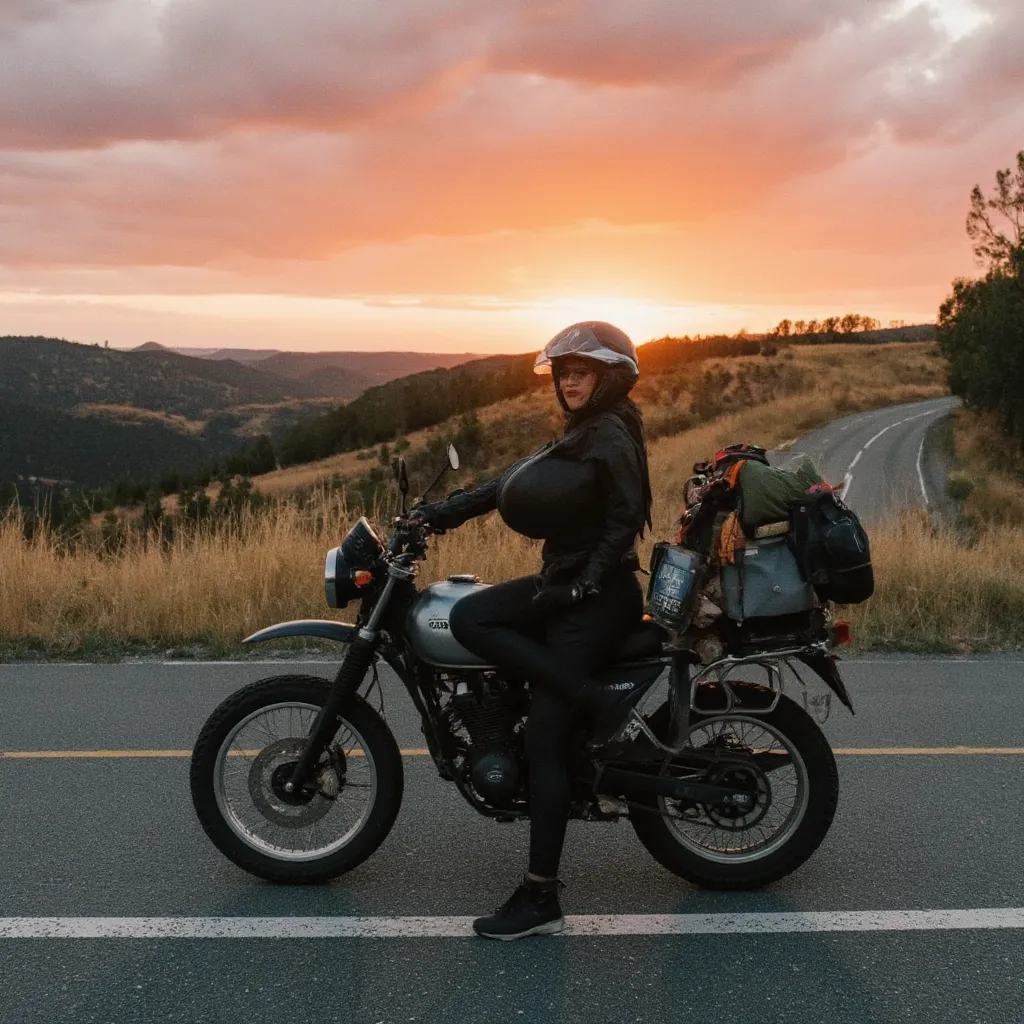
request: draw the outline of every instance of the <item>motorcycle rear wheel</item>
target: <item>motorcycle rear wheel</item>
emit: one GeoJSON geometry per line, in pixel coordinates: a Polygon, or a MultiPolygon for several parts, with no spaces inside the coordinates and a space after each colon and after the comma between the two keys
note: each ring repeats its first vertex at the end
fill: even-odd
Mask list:
{"type": "Polygon", "coordinates": [[[404,782],[401,755],[393,736],[378,712],[357,696],[345,711],[334,740],[315,768],[316,791],[295,800],[283,792],[283,784],[298,756],[315,715],[326,700],[332,683],[314,676],[285,675],[258,681],[229,696],[211,715],[198,736],[192,755],[190,780],[193,805],[204,830],[216,847],[240,868],[269,881],[288,884],[323,883],[355,868],[375,852],[392,828],[401,804],[404,782]]]}
{"type": "Polygon", "coordinates": [[[747,890],[763,887],[795,871],[815,852],[830,828],[838,802],[838,775],[835,760],[825,736],[806,712],[784,695],[773,712],[754,715],[738,711],[725,715],[693,715],[690,740],[700,747],[709,737],[755,735],[760,725],[762,735],[778,739],[779,754],[775,755],[779,767],[764,772],[754,787],[765,816],[748,825],[743,820],[721,820],[721,813],[702,808],[685,808],[673,801],[653,795],[643,797],[630,812],[631,823],[642,844],[663,867],[697,886],[719,890],[747,890]],[[763,824],[773,801],[773,774],[783,770],[794,779],[791,784],[776,786],[775,800],[780,803],[785,789],[786,803],[774,837],[763,824]]]}

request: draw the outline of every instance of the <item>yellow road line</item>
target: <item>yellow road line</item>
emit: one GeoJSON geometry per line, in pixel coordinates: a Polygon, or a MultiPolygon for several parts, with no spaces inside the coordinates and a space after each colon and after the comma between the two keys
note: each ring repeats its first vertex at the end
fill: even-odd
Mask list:
{"type": "MultiPolygon", "coordinates": [[[[191,758],[192,750],[158,750],[126,749],[121,750],[64,750],[0,751],[0,759],[32,760],[37,759],[121,759],[144,758],[191,758]]],[[[953,747],[835,748],[835,756],[958,756],[985,755],[1024,756],[1024,747],[977,747],[957,746],[953,747]]],[[[428,756],[429,752],[426,748],[401,749],[401,755],[408,757],[428,756]]],[[[257,750],[231,751],[231,756],[256,756],[257,750]]],[[[363,756],[362,751],[355,751],[348,756],[363,756]]]]}
{"type": "MultiPolygon", "coordinates": [[[[115,759],[138,758],[189,758],[192,754],[191,750],[45,750],[41,751],[0,751],[0,759],[115,759]]],[[[423,756],[429,753],[427,749],[414,748],[400,751],[403,756],[423,756]]],[[[256,756],[258,750],[231,751],[230,756],[256,756]]],[[[363,756],[362,751],[354,752],[348,756],[363,756]]]]}
{"type": "Polygon", "coordinates": [[[870,756],[930,756],[953,755],[1024,755],[1024,747],[978,747],[956,746],[954,747],[906,747],[884,748],[835,748],[834,755],[841,756],[865,755],[870,756]]]}

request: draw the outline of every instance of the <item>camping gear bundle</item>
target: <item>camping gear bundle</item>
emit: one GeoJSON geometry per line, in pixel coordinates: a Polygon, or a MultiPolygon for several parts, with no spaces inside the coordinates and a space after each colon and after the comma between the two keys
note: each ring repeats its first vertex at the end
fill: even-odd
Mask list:
{"type": "Polygon", "coordinates": [[[824,482],[808,459],[791,472],[770,466],[765,450],[750,444],[736,444],[718,451],[711,461],[696,464],[684,487],[684,506],[674,544],[658,543],[653,552],[648,600],[651,614],[660,624],[675,631],[708,629],[720,618],[732,623],[780,621],[807,613],[825,603],[857,604],[871,596],[874,586],[868,538],[857,516],[843,504],[835,489],[824,482]]]}

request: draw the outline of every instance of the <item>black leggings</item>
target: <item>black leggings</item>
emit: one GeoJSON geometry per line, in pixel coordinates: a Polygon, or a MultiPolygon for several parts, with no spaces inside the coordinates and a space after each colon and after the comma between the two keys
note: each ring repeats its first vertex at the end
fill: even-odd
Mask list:
{"type": "Polygon", "coordinates": [[[535,575],[492,586],[459,601],[452,609],[449,625],[455,638],[474,653],[492,663],[522,673],[531,683],[531,700],[526,732],[531,830],[529,873],[544,877],[556,877],[567,826],[570,800],[569,739],[573,724],[572,704],[592,681],[590,673],[608,660],[618,643],[642,618],[642,590],[632,571],[618,570],[603,578],[600,592],[576,606],[543,618],[534,613],[531,602],[541,582],[535,575]]]}

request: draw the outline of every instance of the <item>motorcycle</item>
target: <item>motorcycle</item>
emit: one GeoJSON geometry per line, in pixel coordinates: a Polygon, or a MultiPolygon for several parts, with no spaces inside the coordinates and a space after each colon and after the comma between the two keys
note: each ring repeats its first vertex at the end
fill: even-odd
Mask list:
{"type": "MultiPolygon", "coordinates": [[[[278,883],[322,883],[353,869],[377,851],[397,819],[403,795],[403,756],[384,718],[368,698],[382,664],[393,670],[413,701],[436,769],[478,813],[505,822],[529,817],[523,732],[529,704],[529,682],[498,666],[487,664],[459,644],[448,627],[452,605],[484,586],[475,575],[456,575],[418,590],[416,569],[428,552],[430,530],[407,506],[409,483],[404,460],[395,460],[401,507],[384,542],[364,516],[326,557],[326,603],[336,609],[360,601],[356,623],[303,619],[261,629],[242,642],[252,644],[284,637],[314,637],[347,645],[334,679],[288,673],[254,682],[225,699],[208,718],[194,745],[190,776],[194,808],[208,837],[233,863],[259,877],[278,883]]],[[[675,648],[667,631],[646,618],[623,641],[608,665],[596,676],[603,685],[630,692],[621,705],[622,724],[603,745],[580,732],[572,772],[572,817],[600,823],[627,817],[639,841],[661,865],[695,885],[716,889],[748,889],[767,885],[800,867],[821,843],[833,820],[838,798],[838,774],[830,746],[808,708],[820,710],[827,691],[806,702],[808,691],[795,663],[811,669],[853,711],[832,650],[843,639],[825,627],[808,636],[760,637],[754,649],[734,648],[707,665],[692,650],[675,648]],[[790,674],[804,687],[805,707],[784,692],[790,674]],[[747,670],[763,670],[764,682],[736,677],[747,670]],[[629,754],[639,742],[649,754],[642,759],[629,754]]],[[[448,460],[422,498],[460,461],[450,445],[448,460]]]]}

